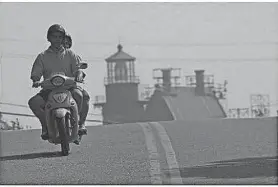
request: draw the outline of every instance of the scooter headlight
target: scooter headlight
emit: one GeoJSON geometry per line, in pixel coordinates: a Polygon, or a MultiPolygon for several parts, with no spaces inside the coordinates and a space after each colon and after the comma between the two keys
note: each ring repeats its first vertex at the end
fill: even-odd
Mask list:
{"type": "Polygon", "coordinates": [[[51,83],[55,86],[60,86],[64,84],[65,80],[65,79],[59,76],[55,76],[57,77],[53,77],[51,81],[51,83]]]}
{"type": "Polygon", "coordinates": [[[67,94],[65,93],[57,93],[53,95],[54,100],[59,103],[63,103],[67,97],[67,94]]]}

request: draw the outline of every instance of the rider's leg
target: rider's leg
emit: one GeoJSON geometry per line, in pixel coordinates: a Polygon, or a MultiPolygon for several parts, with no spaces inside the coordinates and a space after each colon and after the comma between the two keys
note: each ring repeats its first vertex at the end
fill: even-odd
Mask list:
{"type": "MultiPolygon", "coordinates": [[[[71,92],[73,97],[77,103],[78,107],[79,114],[80,116],[80,112],[82,111],[83,100],[83,96],[81,90],[77,88],[73,88],[75,89],[71,89],[71,92]]],[[[84,124],[80,124],[79,122],[79,134],[86,134],[87,131],[86,130],[84,124]]]]}
{"type": "Polygon", "coordinates": [[[42,94],[40,93],[31,98],[28,102],[28,104],[30,108],[36,117],[39,119],[42,126],[42,134],[41,136],[44,140],[48,138],[48,136],[46,122],[44,114],[43,108],[45,104],[45,100],[43,98],[42,94]]]}
{"type": "Polygon", "coordinates": [[[83,89],[82,92],[83,96],[83,100],[82,107],[80,114],[80,123],[82,126],[82,123],[85,128],[85,122],[88,114],[89,108],[89,103],[90,97],[87,91],[83,89]]]}
{"type": "Polygon", "coordinates": [[[75,88],[74,88],[70,90],[73,97],[77,104],[78,108],[78,109],[79,114],[82,108],[83,98],[83,97],[82,93],[79,89],[75,88]]]}

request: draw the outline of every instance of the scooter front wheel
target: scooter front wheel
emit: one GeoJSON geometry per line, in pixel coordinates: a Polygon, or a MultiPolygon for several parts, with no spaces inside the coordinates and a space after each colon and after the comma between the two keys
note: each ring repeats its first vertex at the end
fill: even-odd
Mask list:
{"type": "Polygon", "coordinates": [[[65,156],[69,155],[70,148],[68,140],[68,136],[67,131],[66,121],[65,117],[61,118],[56,118],[59,131],[59,135],[61,142],[61,151],[63,156],[65,156]]]}

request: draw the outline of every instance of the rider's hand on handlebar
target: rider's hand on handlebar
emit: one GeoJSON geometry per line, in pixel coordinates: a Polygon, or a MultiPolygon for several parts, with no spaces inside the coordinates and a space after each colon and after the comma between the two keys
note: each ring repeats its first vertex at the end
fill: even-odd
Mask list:
{"type": "Polygon", "coordinates": [[[84,79],[83,78],[83,73],[81,72],[77,74],[76,77],[76,81],[82,83],[84,79]]]}
{"type": "Polygon", "coordinates": [[[38,88],[40,85],[40,81],[34,81],[32,87],[34,88],[38,88]]]}

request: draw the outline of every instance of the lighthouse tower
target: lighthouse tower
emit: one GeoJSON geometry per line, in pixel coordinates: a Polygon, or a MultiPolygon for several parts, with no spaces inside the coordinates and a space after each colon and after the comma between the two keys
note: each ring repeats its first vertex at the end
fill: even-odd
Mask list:
{"type": "Polygon", "coordinates": [[[107,64],[107,76],[104,80],[106,100],[101,102],[96,98],[95,107],[101,107],[102,111],[103,121],[122,123],[130,123],[140,121],[143,119],[144,113],[144,108],[138,99],[138,91],[139,77],[135,75],[135,62],[136,58],[131,56],[123,51],[123,47],[119,44],[117,47],[117,52],[105,60],[107,64]]]}

